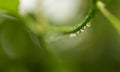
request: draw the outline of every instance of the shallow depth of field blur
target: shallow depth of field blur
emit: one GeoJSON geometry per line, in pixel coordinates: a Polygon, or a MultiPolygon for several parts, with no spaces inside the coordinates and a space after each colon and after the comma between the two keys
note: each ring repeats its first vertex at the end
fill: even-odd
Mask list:
{"type": "MultiPolygon", "coordinates": [[[[91,24],[91,27],[87,28],[85,31],[74,37],[72,37],[69,35],[59,35],[52,33],[50,33],[45,37],[47,41],[46,45],[48,52],[44,51],[44,48],[42,48],[42,44],[39,43],[39,36],[38,36],[33,33],[22,24],[23,22],[20,21],[9,15],[3,14],[0,9],[0,72],[120,72],[120,35],[108,20],[98,11],[97,12],[91,24]]],[[[23,17],[27,15],[29,13],[34,13],[37,11],[43,10],[43,14],[47,17],[49,24],[55,26],[60,27],[64,27],[73,26],[80,23],[84,18],[91,8],[92,6],[92,0],[40,0],[42,1],[40,7],[37,6],[37,0],[20,0],[19,7],[19,14],[23,17]]],[[[107,7],[108,10],[114,15],[118,18],[120,19],[120,0],[113,0],[107,7]]],[[[2,4],[2,0],[0,0],[0,4],[2,4]]]]}

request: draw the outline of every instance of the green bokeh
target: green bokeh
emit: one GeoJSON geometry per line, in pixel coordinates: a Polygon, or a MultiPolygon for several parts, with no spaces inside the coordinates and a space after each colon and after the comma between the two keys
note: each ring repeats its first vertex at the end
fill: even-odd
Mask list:
{"type": "Polygon", "coordinates": [[[3,11],[13,13],[17,13],[18,11],[19,0],[0,0],[0,10],[3,11]]]}
{"type": "MultiPolygon", "coordinates": [[[[86,30],[75,37],[72,37],[72,38],[68,35],[64,36],[58,35],[57,36],[52,34],[45,39],[49,40],[48,43],[45,44],[48,49],[48,51],[45,50],[42,46],[40,42],[41,39],[33,33],[27,28],[19,17],[13,17],[9,15],[5,14],[0,14],[0,72],[120,72],[120,36],[119,34],[109,21],[98,11],[92,23],[91,22],[91,27],[86,30]],[[53,40],[48,39],[52,36],[53,40]]],[[[0,8],[7,10],[9,11],[7,12],[13,12],[13,13],[17,11],[17,0],[8,1],[6,0],[0,0],[0,8]]],[[[107,6],[107,9],[114,15],[120,19],[120,2],[119,0],[115,0],[107,6]]]]}

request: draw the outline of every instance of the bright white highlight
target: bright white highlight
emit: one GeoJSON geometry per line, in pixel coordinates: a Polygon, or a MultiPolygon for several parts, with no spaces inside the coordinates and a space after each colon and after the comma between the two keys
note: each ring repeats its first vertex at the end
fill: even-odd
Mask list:
{"type": "Polygon", "coordinates": [[[32,12],[36,10],[36,0],[20,0],[20,4],[19,9],[20,7],[20,13],[23,14],[27,13],[28,12],[32,12]]]}
{"type": "MultiPolygon", "coordinates": [[[[81,16],[83,13],[83,9],[84,11],[83,6],[87,6],[82,4],[85,2],[82,0],[41,0],[43,5],[42,4],[44,11],[45,15],[49,18],[48,19],[55,23],[59,24],[63,24],[69,22],[73,19],[76,18],[74,17],[78,15],[75,15],[79,12],[77,11],[81,11],[81,16]]],[[[20,0],[20,12],[21,14],[25,14],[29,12],[34,12],[38,9],[36,8],[39,8],[37,5],[38,2],[40,2],[40,0],[20,0]]]]}
{"type": "Polygon", "coordinates": [[[48,16],[48,17],[52,18],[50,19],[60,23],[70,19],[74,17],[78,9],[77,10],[78,6],[79,8],[80,0],[44,0],[44,6],[45,12],[48,16]]]}

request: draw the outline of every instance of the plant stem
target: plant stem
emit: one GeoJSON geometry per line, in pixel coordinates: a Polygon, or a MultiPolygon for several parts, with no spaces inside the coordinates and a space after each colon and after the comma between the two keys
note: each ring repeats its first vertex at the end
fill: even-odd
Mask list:
{"type": "Polygon", "coordinates": [[[120,20],[113,15],[106,9],[104,4],[100,1],[97,1],[97,7],[101,12],[112,24],[117,30],[119,33],[120,31],[120,20]]]}

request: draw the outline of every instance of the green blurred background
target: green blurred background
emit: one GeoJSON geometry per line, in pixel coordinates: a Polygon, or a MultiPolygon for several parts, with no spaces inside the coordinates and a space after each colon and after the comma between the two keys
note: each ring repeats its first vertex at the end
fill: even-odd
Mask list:
{"type": "MultiPolygon", "coordinates": [[[[91,27],[87,29],[86,30],[75,37],[69,37],[69,35],[62,36],[51,34],[45,38],[49,41],[46,45],[49,51],[45,51],[45,50],[40,43],[40,41],[39,37],[31,32],[24,24],[21,20],[2,13],[0,13],[0,72],[120,72],[120,35],[108,20],[98,11],[97,10],[97,14],[96,14],[94,19],[91,24],[91,27]]],[[[113,0],[107,7],[108,10],[114,15],[120,19],[120,0],[113,0]]]]}

